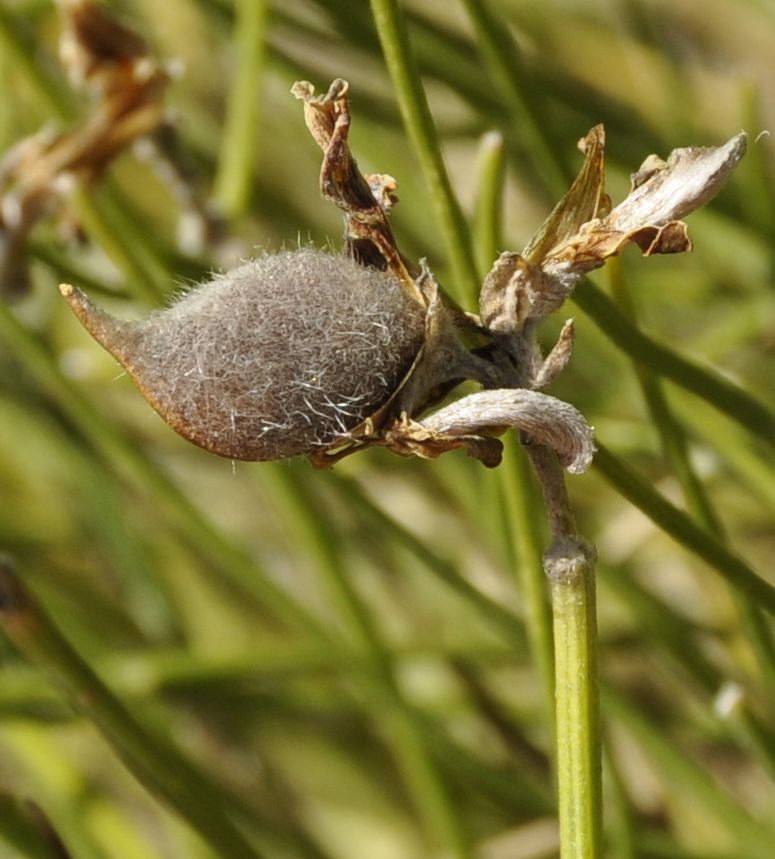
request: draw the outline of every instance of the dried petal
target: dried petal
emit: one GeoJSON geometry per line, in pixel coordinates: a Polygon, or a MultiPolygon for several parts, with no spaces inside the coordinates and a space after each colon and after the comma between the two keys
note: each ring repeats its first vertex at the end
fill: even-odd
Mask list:
{"type": "Polygon", "coordinates": [[[626,243],[635,242],[645,254],[684,252],[692,249],[685,225],[679,219],[710,201],[719,191],[745,152],[747,136],[742,132],[720,147],[694,147],[674,150],[665,163],[651,155],[632,179],[632,189],[628,197],[604,218],[591,221],[565,242],[549,251],[542,264],[544,270],[553,274],[562,272],[565,280],[571,275],[581,276],[587,272],[602,265],[608,257],[618,254],[626,243]]]}
{"type": "Polygon", "coordinates": [[[609,228],[625,232],[636,230],[645,225],[661,226],[679,220],[709,202],[719,191],[746,151],[747,139],[745,132],[741,132],[721,147],[693,147],[676,149],[671,152],[666,162],[661,162],[651,155],[632,177],[632,190],[626,199],[614,209],[605,221],[609,228]]]}
{"type": "Polygon", "coordinates": [[[571,187],[523,251],[523,255],[530,263],[539,263],[555,249],[569,241],[576,235],[584,224],[606,213],[610,203],[604,191],[604,156],[605,134],[603,125],[596,125],[579,143],[579,147],[585,155],[585,161],[571,187]]]}

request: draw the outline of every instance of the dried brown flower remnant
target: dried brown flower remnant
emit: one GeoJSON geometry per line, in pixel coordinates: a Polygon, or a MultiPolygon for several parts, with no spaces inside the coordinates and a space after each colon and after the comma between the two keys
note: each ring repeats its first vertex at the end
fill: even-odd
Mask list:
{"type": "Polygon", "coordinates": [[[558,308],[583,276],[633,240],[648,254],[690,249],[681,217],[711,199],[745,151],[745,135],[739,135],[720,148],[677,150],[664,162],[649,159],[636,176],[629,198],[612,210],[603,185],[604,132],[599,125],[581,142],[586,158],[575,182],[522,253],[502,253],[481,287],[479,316],[463,311],[447,300],[424,261],[417,269],[399,251],[387,215],[395,199],[396,180],[383,174],[362,176],[348,146],[350,119],[347,82],[337,79],[321,97],[306,81],[295,84],[291,92],[303,102],[306,124],[324,154],[320,177],[321,194],[345,212],[347,257],[332,257],[309,249],[265,256],[223,275],[141,324],[118,323],[91,306],[83,294],[65,286],[63,292],[90,332],[123,363],[154,407],[178,432],[205,448],[230,457],[264,459],[308,454],[315,465],[325,466],[358,449],[378,445],[400,454],[432,458],[461,447],[489,467],[499,463],[502,446],[496,436],[513,427],[525,440],[553,452],[568,471],[583,472],[595,452],[591,429],[576,408],[541,392],[567,365],[573,346],[573,325],[565,324],[555,347],[544,357],[536,341],[537,324],[558,308]],[[485,389],[421,416],[463,380],[474,380],[485,389]]]}
{"type": "Polygon", "coordinates": [[[98,181],[110,162],[132,142],[157,130],[163,121],[162,95],[169,80],[167,70],[150,56],[143,39],[114,19],[106,7],[84,0],[58,0],[63,22],[60,50],[62,60],[75,84],[89,88],[95,96],[94,108],[87,118],[70,129],[54,134],[46,130],[20,141],[0,160],[0,292],[17,293],[27,290],[27,279],[24,252],[26,238],[36,221],[71,188],[73,177],[86,184],[98,181]]]}
{"type": "Polygon", "coordinates": [[[613,209],[604,188],[604,129],[597,125],[579,142],[586,160],[571,188],[521,254],[507,252],[497,261],[484,286],[480,298],[482,321],[493,330],[520,330],[527,321],[539,322],[559,307],[585,274],[604,265],[607,258],[618,254],[629,241],[639,246],[645,255],[685,252],[692,249],[685,224],[680,219],[710,201],[720,190],[746,151],[747,135],[742,131],[721,147],[694,147],[674,150],[665,162],[652,154],[632,177],[632,188],[627,198],[613,209]]]}
{"type": "Polygon", "coordinates": [[[372,269],[364,269],[351,259],[305,248],[263,256],[220,275],[185,295],[170,307],[137,324],[118,321],[95,309],[81,292],[68,287],[63,292],[85,326],[124,366],[156,410],[179,433],[209,451],[238,460],[272,460],[307,454],[334,442],[379,409],[388,400],[410,368],[424,341],[423,309],[406,297],[393,277],[372,269]]]}

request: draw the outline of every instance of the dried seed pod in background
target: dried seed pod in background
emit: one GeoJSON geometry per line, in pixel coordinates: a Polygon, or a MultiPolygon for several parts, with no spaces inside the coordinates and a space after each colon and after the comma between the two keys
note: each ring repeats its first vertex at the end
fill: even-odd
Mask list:
{"type": "Polygon", "coordinates": [[[82,292],[66,285],[62,290],[76,314],[97,340],[121,362],[155,410],[181,435],[213,453],[239,460],[270,460],[308,454],[330,445],[377,411],[394,393],[413,364],[424,342],[424,311],[389,274],[362,267],[349,258],[304,248],[258,257],[190,291],[172,305],[140,322],[120,322],[93,306],[82,292]]]}

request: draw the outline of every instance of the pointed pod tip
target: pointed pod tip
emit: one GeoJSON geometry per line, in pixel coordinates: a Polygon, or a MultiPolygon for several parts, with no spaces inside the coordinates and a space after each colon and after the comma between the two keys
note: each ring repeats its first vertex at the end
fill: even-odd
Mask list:
{"type": "Polygon", "coordinates": [[[89,320],[96,315],[103,314],[91,302],[83,291],[73,285],[66,283],[59,284],[59,290],[62,295],[83,324],[91,330],[89,320]]]}
{"type": "Polygon", "coordinates": [[[70,306],[72,310],[81,323],[97,341],[123,364],[127,357],[126,348],[128,344],[127,333],[133,324],[116,319],[106,312],[93,304],[82,290],[70,284],[62,283],[59,287],[60,292],[70,306]]]}

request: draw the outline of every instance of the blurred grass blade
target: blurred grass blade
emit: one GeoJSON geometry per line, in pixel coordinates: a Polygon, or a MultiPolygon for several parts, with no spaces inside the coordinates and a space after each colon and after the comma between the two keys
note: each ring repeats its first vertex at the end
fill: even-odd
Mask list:
{"type": "Polygon", "coordinates": [[[6,633],[22,653],[45,670],[60,687],[74,708],[91,720],[136,778],[149,790],[172,808],[220,854],[238,859],[261,859],[261,855],[223,811],[222,801],[214,784],[206,779],[172,746],[143,727],[108,689],[62,635],[58,629],[22,586],[7,559],[0,559],[0,619],[6,633]]]}
{"type": "Polygon", "coordinates": [[[502,93],[509,112],[510,131],[520,143],[521,147],[534,162],[539,179],[551,198],[558,198],[565,193],[569,180],[564,174],[560,161],[553,147],[551,134],[545,132],[533,109],[531,102],[524,92],[523,73],[519,66],[520,51],[509,33],[506,22],[496,20],[486,0],[462,0],[476,30],[482,55],[502,93]]]}
{"type": "Polygon", "coordinates": [[[217,205],[229,219],[236,220],[245,215],[251,197],[257,150],[260,137],[258,104],[263,97],[261,76],[263,67],[268,9],[268,0],[236,0],[234,24],[234,66],[226,109],[226,114],[213,195],[217,205]]]}
{"type": "Polygon", "coordinates": [[[454,859],[472,859],[473,854],[446,785],[430,755],[418,723],[397,682],[390,655],[382,639],[377,623],[352,584],[338,542],[331,536],[337,532],[328,521],[322,504],[316,503],[308,487],[298,482],[293,471],[275,469],[277,497],[282,495],[295,522],[295,534],[304,536],[309,542],[309,554],[317,559],[317,567],[348,631],[368,660],[376,707],[372,715],[391,748],[405,781],[407,788],[433,842],[442,846],[454,859]]]}
{"type": "Polygon", "coordinates": [[[436,129],[422,85],[402,13],[396,0],[371,0],[371,6],[383,51],[397,97],[405,125],[421,166],[440,228],[456,284],[455,297],[466,302],[476,302],[479,290],[479,278],[469,231],[463,214],[452,187],[444,162],[436,129]]]}
{"type": "MultiPolygon", "coordinates": [[[[636,369],[652,421],[660,437],[663,452],[681,486],[688,510],[699,524],[722,544],[728,543],[721,520],[701,482],[697,476],[690,460],[687,435],[672,413],[660,381],[644,366],[636,363],[636,369]]],[[[768,683],[771,700],[775,689],[775,646],[770,629],[758,606],[747,597],[733,589],[732,595],[749,641],[759,663],[762,675],[768,683]]],[[[609,263],[609,276],[614,297],[633,325],[637,325],[634,306],[622,271],[621,262],[618,258],[609,263]]]]}
{"type": "Polygon", "coordinates": [[[771,820],[759,821],[745,808],[740,805],[727,793],[699,766],[682,752],[679,746],[665,735],[665,731],[648,719],[642,711],[613,688],[606,688],[603,692],[603,701],[612,718],[616,719],[631,733],[647,754],[661,776],[667,792],[678,791],[691,800],[693,805],[702,807],[709,816],[723,825],[733,842],[742,837],[746,846],[746,855],[754,859],[771,859],[775,833],[771,820]]]}
{"type": "Polygon", "coordinates": [[[770,446],[775,447],[775,412],[749,394],[709,369],[702,367],[641,333],[603,292],[587,279],[573,294],[573,301],[598,324],[603,333],[630,357],[688,391],[694,393],[743,426],[770,446]]]}
{"type": "Polygon", "coordinates": [[[659,527],[690,551],[704,560],[738,590],[752,599],[769,614],[775,615],[775,587],[756,574],[745,561],[727,549],[698,525],[685,513],[673,505],[652,489],[650,485],[625,463],[617,458],[601,443],[597,442],[598,449],[592,466],[628,500],[639,509],[659,527]]]}

